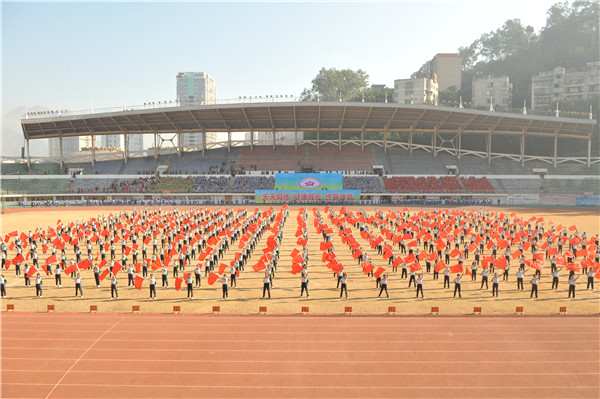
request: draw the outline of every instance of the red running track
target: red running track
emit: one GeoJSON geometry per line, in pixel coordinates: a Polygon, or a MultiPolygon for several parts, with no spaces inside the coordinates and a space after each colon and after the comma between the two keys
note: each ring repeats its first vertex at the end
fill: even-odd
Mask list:
{"type": "Polygon", "coordinates": [[[268,316],[18,313],[2,313],[2,347],[1,398],[200,398],[557,398],[600,398],[600,317],[537,317],[533,316],[507,317],[467,316],[463,317],[339,316],[268,316]]]}

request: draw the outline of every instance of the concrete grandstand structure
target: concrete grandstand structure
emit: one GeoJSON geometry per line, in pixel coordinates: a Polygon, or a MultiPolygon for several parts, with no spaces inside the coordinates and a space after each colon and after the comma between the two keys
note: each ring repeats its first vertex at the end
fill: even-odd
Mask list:
{"type": "Polygon", "coordinates": [[[21,121],[27,149],[30,140],[59,137],[90,136],[93,144],[98,136],[120,134],[127,140],[135,135],[150,134],[154,136],[155,147],[144,151],[98,152],[92,144],[91,151],[52,160],[13,159],[2,162],[2,196],[8,202],[23,202],[53,199],[79,201],[90,199],[110,200],[176,198],[182,201],[252,202],[254,189],[272,189],[272,174],[277,171],[294,173],[309,169],[314,172],[343,172],[345,188],[362,188],[364,200],[370,202],[390,202],[408,198],[433,198],[438,199],[485,198],[506,203],[540,201],[538,196],[599,194],[600,157],[592,156],[592,140],[597,131],[597,122],[588,115],[524,114],[521,109],[513,112],[492,112],[482,109],[449,108],[438,106],[351,102],[295,102],[281,98],[281,102],[233,103],[148,106],[114,110],[102,110],[92,113],[30,114],[21,121]],[[175,147],[162,147],[161,135],[180,136],[197,131],[226,133],[228,140],[185,147],[181,139],[175,147]],[[273,138],[281,131],[305,132],[304,137],[295,136],[282,146],[272,141],[259,146],[254,137],[256,132],[271,132],[273,138]],[[526,142],[553,141],[553,151],[547,154],[526,153],[526,142]],[[520,151],[516,153],[505,152],[498,143],[505,137],[518,138],[520,151]],[[576,151],[559,157],[559,139],[575,143],[576,151]],[[249,139],[231,139],[234,132],[250,132],[249,139]],[[157,179],[142,184],[139,179],[157,179]]]}
{"type": "MultiPolygon", "coordinates": [[[[523,164],[528,160],[542,160],[554,164],[570,161],[587,163],[588,168],[592,162],[600,162],[600,158],[591,159],[591,140],[597,121],[580,115],[575,118],[545,114],[538,115],[421,105],[387,103],[333,102],[282,102],[241,103],[208,105],[161,106],[100,111],[94,113],[64,112],[56,116],[38,115],[21,120],[27,148],[31,139],[79,136],[91,136],[93,143],[98,135],[122,134],[127,142],[127,136],[143,134],[154,135],[156,158],[160,150],[159,139],[161,134],[174,134],[180,137],[187,133],[211,131],[227,133],[228,139],[223,145],[229,150],[234,146],[246,145],[254,148],[253,132],[316,131],[316,139],[295,140],[288,144],[309,144],[318,147],[327,144],[337,145],[340,150],[345,145],[355,145],[361,148],[371,144],[387,149],[396,146],[408,149],[411,153],[416,148],[428,149],[434,156],[445,151],[456,155],[458,159],[467,154],[483,156],[490,162],[494,158],[517,159],[523,164]],[[522,149],[518,155],[492,151],[494,137],[507,135],[520,137],[522,149]],[[581,140],[587,144],[587,152],[578,157],[558,157],[558,139],[581,140]],[[543,156],[525,154],[525,143],[527,139],[554,139],[554,153],[543,156]],[[471,150],[465,149],[462,142],[475,135],[486,137],[485,149],[471,150]],[[431,145],[416,145],[411,138],[416,133],[431,135],[431,145]],[[409,134],[408,142],[390,142],[387,135],[392,132],[405,132],[409,134]],[[251,132],[250,139],[231,140],[232,132],[251,132]],[[376,132],[384,134],[382,140],[365,140],[364,132],[376,132]],[[320,132],[338,132],[337,139],[320,140],[320,132]],[[350,133],[361,133],[359,140],[345,137],[350,133]]],[[[177,154],[183,153],[183,140],[178,140],[177,154]]],[[[204,138],[200,149],[204,152],[209,147],[204,138]]],[[[126,149],[122,154],[125,162],[130,158],[126,149]]],[[[92,164],[96,161],[92,150],[92,164]]]]}

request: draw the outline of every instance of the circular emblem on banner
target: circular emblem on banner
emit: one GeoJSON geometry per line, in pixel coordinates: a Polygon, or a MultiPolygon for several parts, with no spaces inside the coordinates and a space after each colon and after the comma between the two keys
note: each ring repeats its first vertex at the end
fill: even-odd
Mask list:
{"type": "Polygon", "coordinates": [[[301,179],[298,183],[298,185],[304,189],[316,189],[321,186],[321,181],[316,178],[312,177],[308,177],[301,179]]]}

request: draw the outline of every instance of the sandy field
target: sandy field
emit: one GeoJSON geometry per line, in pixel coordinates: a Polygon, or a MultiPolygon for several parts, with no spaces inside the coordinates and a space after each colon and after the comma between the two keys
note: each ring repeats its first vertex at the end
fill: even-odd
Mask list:
{"type": "MultiPolygon", "coordinates": [[[[130,312],[133,305],[139,305],[142,312],[171,312],[174,305],[180,305],[183,313],[210,313],[213,305],[220,306],[221,313],[234,314],[257,314],[260,306],[267,306],[270,314],[299,314],[302,306],[308,306],[313,314],[342,314],[345,306],[352,306],[354,314],[385,314],[390,306],[395,306],[397,314],[428,314],[433,306],[439,307],[440,314],[468,314],[473,312],[473,307],[480,306],[484,314],[514,314],[516,306],[523,306],[526,314],[557,314],[560,306],[567,306],[569,314],[592,314],[600,312],[600,281],[596,280],[596,291],[585,291],[586,279],[583,275],[578,282],[576,300],[568,299],[567,271],[563,270],[558,291],[550,291],[549,262],[544,262],[545,274],[539,285],[539,300],[529,299],[530,284],[526,274],[524,291],[516,290],[515,265],[511,268],[509,282],[500,282],[500,298],[491,298],[491,282],[488,290],[480,290],[480,282],[471,282],[467,275],[463,280],[463,299],[453,298],[453,289],[443,289],[443,275],[436,282],[431,275],[424,274],[424,299],[415,299],[415,287],[408,288],[408,280],[400,280],[400,272],[394,274],[387,262],[361,238],[357,230],[353,229],[354,235],[372,259],[375,266],[382,266],[390,272],[388,283],[390,298],[378,298],[379,290],[375,286],[375,279],[366,276],[334,229],[333,241],[340,261],[348,271],[349,299],[340,299],[334,276],[321,261],[319,246],[322,239],[313,226],[312,206],[308,218],[310,297],[300,298],[300,277],[292,274],[290,252],[297,247],[295,233],[297,227],[296,218],[299,207],[290,207],[290,214],[285,225],[278,268],[271,293],[272,299],[262,299],[262,273],[255,273],[251,267],[259,257],[254,256],[239,277],[236,288],[230,289],[228,300],[221,299],[221,283],[209,287],[203,274],[202,287],[194,290],[195,300],[187,300],[185,287],[179,292],[174,289],[174,279],[169,275],[170,288],[160,288],[160,277],[157,273],[157,300],[150,300],[147,284],[141,291],[127,285],[126,273],[119,273],[119,300],[111,299],[108,279],[103,281],[100,289],[95,286],[91,270],[83,272],[84,298],[74,297],[74,281],[64,275],[62,288],[55,288],[53,276],[44,277],[44,298],[35,297],[35,286],[25,287],[23,277],[14,276],[14,266],[4,273],[7,279],[8,298],[2,301],[2,311],[6,310],[6,304],[14,304],[17,311],[45,311],[48,304],[54,304],[57,312],[88,312],[90,305],[97,305],[100,312],[130,312]]],[[[17,229],[26,232],[41,228],[54,227],[59,218],[65,224],[121,211],[132,207],[75,207],[71,208],[10,208],[2,215],[1,230],[3,234],[17,229]]],[[[546,224],[550,221],[567,226],[576,225],[580,231],[592,236],[600,231],[600,210],[580,209],[529,208],[494,208],[495,212],[516,212],[521,218],[544,217],[546,224]]],[[[238,246],[234,245],[225,255],[224,262],[232,260],[238,246]]],[[[258,244],[254,254],[265,246],[267,233],[258,244]]],[[[373,214],[376,209],[385,210],[390,208],[363,207],[368,214],[373,214]]],[[[67,259],[75,258],[68,246],[67,259]]],[[[121,254],[121,246],[117,244],[117,259],[121,254]]],[[[48,255],[40,254],[41,264],[48,255]]],[[[466,210],[476,210],[481,208],[470,207],[466,210]]],[[[355,212],[359,207],[348,207],[355,212]]],[[[185,271],[193,271],[188,265],[185,271]]],[[[470,264],[472,257],[464,262],[470,264]]],[[[420,209],[412,206],[411,211],[420,209]]],[[[9,252],[9,259],[15,255],[9,252]]]]}

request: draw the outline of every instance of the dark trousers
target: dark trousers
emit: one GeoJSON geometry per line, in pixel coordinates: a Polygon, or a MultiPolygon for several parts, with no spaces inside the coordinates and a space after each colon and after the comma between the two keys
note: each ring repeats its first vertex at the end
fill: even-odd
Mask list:
{"type": "Polygon", "coordinates": [[[530,298],[533,297],[533,296],[535,292],[535,297],[538,298],[538,289],[537,284],[532,284],[531,292],[530,297],[530,298]]]}
{"type": "Polygon", "coordinates": [[[379,298],[384,290],[385,290],[386,296],[387,297],[389,298],[389,296],[387,288],[387,284],[381,284],[381,288],[379,294],[379,298]]]}
{"type": "Polygon", "coordinates": [[[142,271],[143,277],[147,277],[148,271],[147,265],[146,267],[145,265],[142,269],[142,271]]]}
{"type": "Polygon", "coordinates": [[[228,296],[228,288],[227,284],[223,284],[222,287],[222,292],[223,298],[227,298],[228,296]]]}
{"type": "Polygon", "coordinates": [[[454,293],[454,297],[456,297],[456,294],[458,291],[459,297],[462,297],[461,294],[461,285],[455,283],[454,293]]]}
{"type": "Polygon", "coordinates": [[[189,283],[187,285],[187,297],[190,298],[190,297],[193,298],[193,284],[189,283]]]}
{"type": "Polygon", "coordinates": [[[306,282],[302,282],[301,285],[301,295],[299,296],[302,296],[304,291],[306,291],[307,297],[309,296],[307,283],[306,282]]]}
{"type": "Polygon", "coordinates": [[[337,283],[336,288],[340,288],[339,287],[341,280],[341,278],[343,277],[339,276],[337,278],[337,283]]]}
{"type": "Polygon", "coordinates": [[[403,278],[407,278],[407,270],[403,268],[403,270],[402,268],[401,278],[405,279],[403,278]]]}
{"type": "Polygon", "coordinates": [[[486,276],[482,276],[481,286],[480,289],[482,289],[484,284],[485,284],[487,290],[489,288],[488,285],[488,277],[486,276]]]}
{"type": "Polygon", "coordinates": [[[62,285],[61,276],[60,274],[56,274],[55,277],[55,284],[58,285],[62,285]]]}
{"type": "Polygon", "coordinates": [[[98,286],[100,285],[99,274],[100,273],[94,273],[94,276],[97,287],[98,286]]]}
{"type": "Polygon", "coordinates": [[[594,289],[594,277],[588,277],[587,284],[587,288],[585,289],[590,289],[590,286],[593,291],[594,289]]]}
{"type": "Polygon", "coordinates": [[[575,285],[569,285],[569,289],[568,296],[570,298],[572,293],[572,297],[575,298],[575,285]]]}
{"type": "Polygon", "coordinates": [[[36,284],[36,296],[42,296],[42,289],[41,284],[36,284]]]}
{"type": "Polygon", "coordinates": [[[6,296],[6,289],[4,284],[0,284],[0,296],[2,296],[2,297],[6,296]]]}
{"type": "Polygon", "coordinates": [[[558,277],[553,277],[552,284],[551,290],[552,289],[556,289],[554,288],[558,289],[558,284],[559,280],[558,277]]]}
{"type": "Polygon", "coordinates": [[[347,287],[346,283],[342,283],[341,286],[340,296],[341,298],[344,292],[347,299],[348,296],[347,289],[347,287]]]}
{"type": "Polygon", "coordinates": [[[118,293],[117,286],[115,284],[111,284],[111,298],[115,297],[115,295],[118,299],[118,293]]]}
{"type": "Polygon", "coordinates": [[[268,296],[269,298],[271,297],[270,292],[270,283],[264,283],[263,286],[263,299],[265,296],[265,292],[268,292],[268,296]]]}
{"type": "Polygon", "coordinates": [[[523,284],[523,278],[517,278],[517,289],[523,290],[524,289],[523,284]]]}
{"type": "Polygon", "coordinates": [[[418,297],[420,291],[421,293],[422,298],[424,297],[423,295],[423,291],[422,284],[417,284],[416,298],[417,297],[418,297]]]}
{"type": "Polygon", "coordinates": [[[165,285],[168,287],[167,275],[162,275],[162,287],[165,287],[165,285]]]}
{"type": "Polygon", "coordinates": [[[201,287],[201,274],[195,274],[195,282],[198,287],[201,287]]]}
{"type": "Polygon", "coordinates": [[[230,282],[232,289],[233,287],[237,288],[236,278],[235,274],[232,274],[231,277],[231,282],[230,282]]]}
{"type": "Polygon", "coordinates": [[[134,275],[132,274],[128,274],[128,286],[134,285],[134,275]]]}
{"type": "Polygon", "coordinates": [[[477,271],[474,269],[471,270],[472,277],[472,281],[476,281],[477,280],[476,276],[477,278],[477,271]]]}
{"type": "Polygon", "coordinates": [[[433,274],[433,279],[436,280],[437,280],[439,276],[439,272],[435,271],[435,268],[433,274]]]}
{"type": "Polygon", "coordinates": [[[150,298],[156,298],[156,288],[154,284],[151,284],[150,287],[150,298]]]}
{"type": "Polygon", "coordinates": [[[416,283],[415,276],[414,274],[411,274],[409,281],[409,283],[408,287],[411,287],[411,284],[414,283],[416,287],[416,283]]]}
{"type": "Polygon", "coordinates": [[[25,286],[29,286],[31,285],[30,281],[30,277],[29,279],[25,274],[25,279],[24,277],[25,282],[25,286]]]}
{"type": "Polygon", "coordinates": [[[498,296],[498,283],[493,283],[492,288],[492,295],[493,297],[495,293],[495,296],[498,296]]]}
{"type": "Polygon", "coordinates": [[[448,289],[450,287],[449,276],[446,276],[445,274],[444,279],[444,287],[442,288],[446,288],[446,284],[448,289]]]}
{"type": "Polygon", "coordinates": [[[80,283],[76,283],[75,286],[75,296],[77,296],[78,292],[82,295],[83,295],[82,288],[82,287],[80,283]]]}

